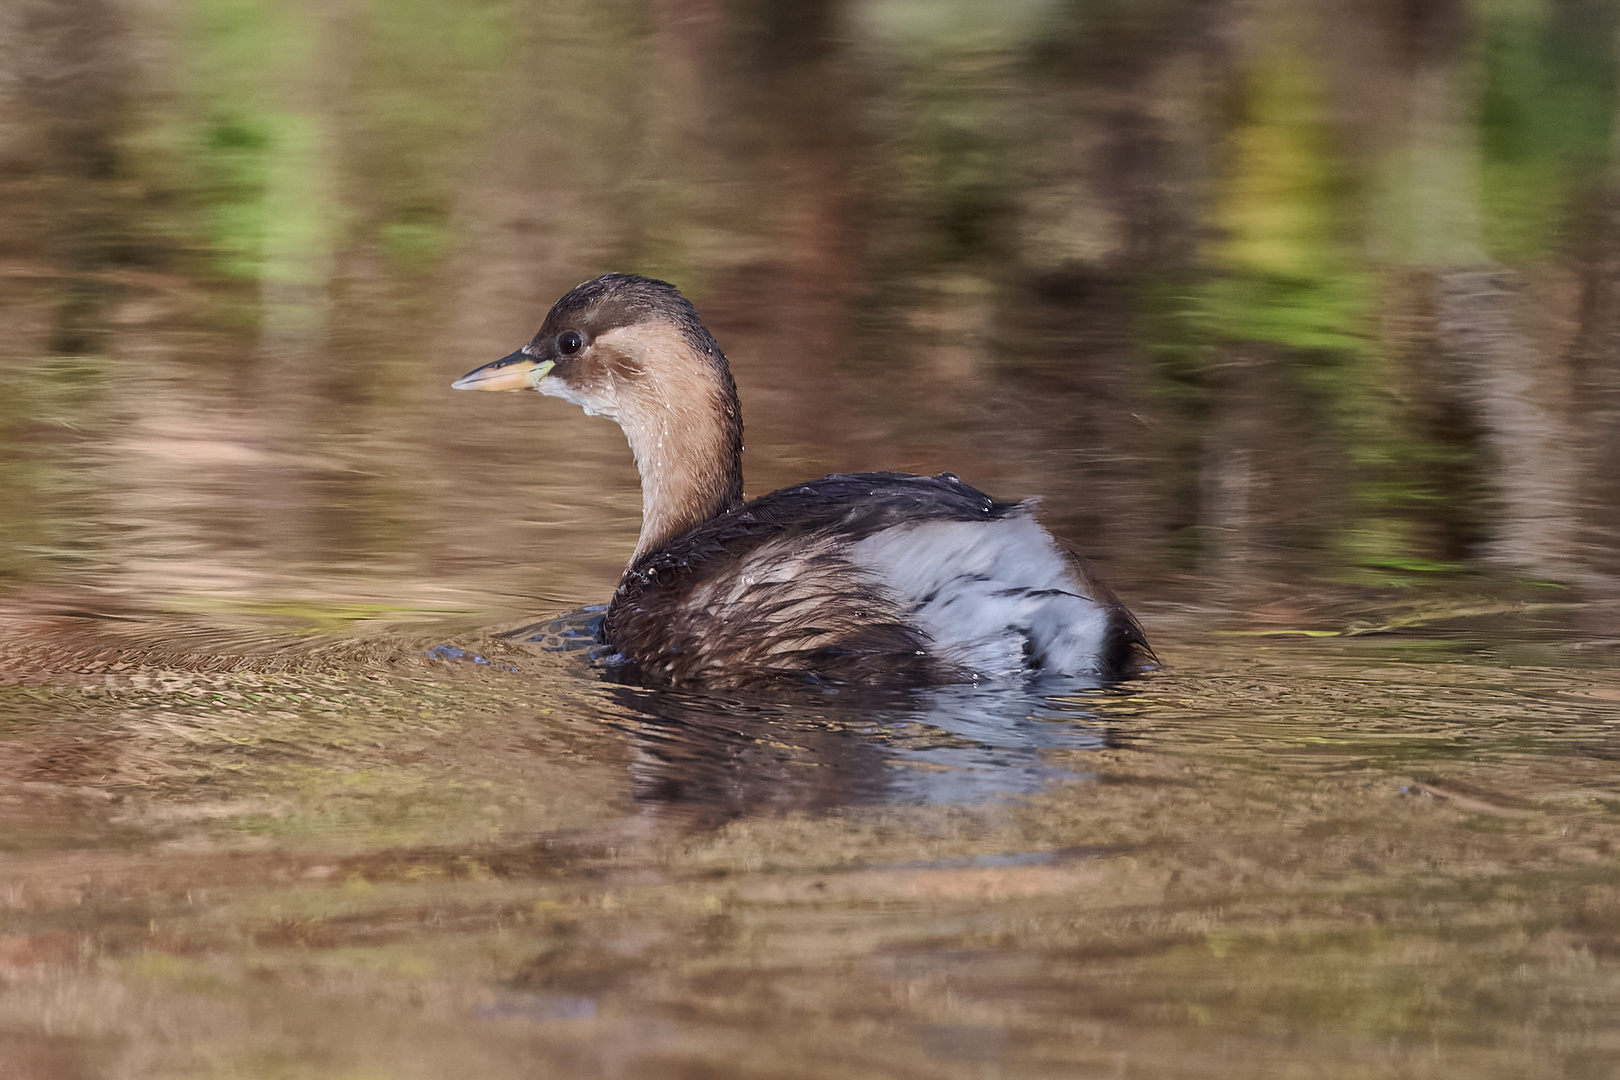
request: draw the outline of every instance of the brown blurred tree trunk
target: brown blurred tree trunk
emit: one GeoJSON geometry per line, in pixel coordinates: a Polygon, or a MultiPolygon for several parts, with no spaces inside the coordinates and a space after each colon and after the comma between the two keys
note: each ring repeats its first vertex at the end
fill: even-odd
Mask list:
{"type": "Polygon", "coordinates": [[[1571,576],[1578,527],[1573,488],[1576,469],[1566,390],[1526,326],[1524,281],[1520,272],[1491,263],[1484,251],[1477,118],[1471,105],[1474,80],[1467,13],[1459,0],[1410,7],[1409,44],[1413,60],[1403,156],[1408,168],[1403,181],[1410,218],[1394,227],[1406,230],[1409,261],[1429,269],[1433,289],[1435,346],[1446,362],[1458,397],[1475,418],[1489,462],[1490,495],[1483,558],[1506,567],[1553,576],[1571,576]]]}

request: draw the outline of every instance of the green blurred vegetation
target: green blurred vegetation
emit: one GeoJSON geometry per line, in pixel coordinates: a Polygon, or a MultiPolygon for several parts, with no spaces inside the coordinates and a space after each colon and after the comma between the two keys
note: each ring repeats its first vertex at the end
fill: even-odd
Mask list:
{"type": "Polygon", "coordinates": [[[1569,240],[1583,202],[1601,188],[1613,173],[1617,93],[1616,42],[1620,37],[1620,9],[1605,0],[1568,0],[1551,4],[1530,0],[1482,0],[1479,6],[1481,68],[1478,113],[1482,159],[1483,225],[1490,255],[1509,263],[1550,256],[1569,240]]]}
{"type": "Polygon", "coordinates": [[[467,143],[490,124],[490,93],[510,62],[518,38],[514,6],[494,0],[446,5],[417,0],[384,0],[338,14],[254,0],[194,0],[180,8],[179,40],[186,60],[178,76],[184,106],[176,122],[181,166],[198,192],[209,249],[220,272],[236,278],[310,284],[332,248],[345,244],[374,244],[403,272],[430,265],[448,249],[451,194],[467,143]]]}
{"type": "Polygon", "coordinates": [[[1325,433],[1333,453],[1348,468],[1340,520],[1327,525],[1314,542],[1333,550],[1334,561],[1348,570],[1387,570],[1436,565],[1411,555],[1412,534],[1400,513],[1419,499],[1424,482],[1409,465],[1420,452],[1387,387],[1398,378],[1376,340],[1377,280],[1359,244],[1364,193],[1328,122],[1322,72],[1296,49],[1278,48],[1268,52],[1247,74],[1236,111],[1240,118],[1228,139],[1226,171],[1217,201],[1213,272],[1201,294],[1209,348],[1218,351],[1239,342],[1265,345],[1303,404],[1310,429],[1325,433]]]}

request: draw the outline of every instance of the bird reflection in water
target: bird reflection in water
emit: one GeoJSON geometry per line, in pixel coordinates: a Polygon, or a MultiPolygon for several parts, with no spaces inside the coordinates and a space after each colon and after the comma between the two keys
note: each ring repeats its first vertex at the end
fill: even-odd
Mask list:
{"type": "Polygon", "coordinates": [[[851,805],[944,803],[961,804],[1037,792],[1052,783],[1084,777],[1052,759],[1052,751],[1101,749],[1108,745],[1106,728],[1078,698],[1102,687],[1102,681],[1050,676],[994,684],[883,688],[808,683],[762,691],[685,691],[624,682],[595,637],[602,610],[598,605],[508,632],[508,640],[588,658],[609,685],[615,709],[606,711],[604,722],[627,733],[634,742],[630,769],[635,800],[648,807],[667,807],[710,824],[757,812],[813,811],[851,805]]]}

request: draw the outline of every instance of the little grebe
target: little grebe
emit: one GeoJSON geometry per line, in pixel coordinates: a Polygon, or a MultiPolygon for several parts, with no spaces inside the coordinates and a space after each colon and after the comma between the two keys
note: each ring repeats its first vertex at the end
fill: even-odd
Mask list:
{"type": "Polygon", "coordinates": [[[648,678],[673,683],[741,683],[781,677],[893,682],[954,682],[1046,671],[1112,680],[1129,672],[1151,653],[1128,611],[1035,521],[1033,502],[997,502],[948,472],[933,477],[887,472],[831,475],[744,502],[741,477],[742,425],[735,385],[725,357],[691,304],[668,282],[609,273],[574,287],[555,304],[530,344],[455,381],[457,390],[538,390],[618,421],[626,434],[643,482],[643,524],[637,548],[601,623],[603,641],[648,678]]]}

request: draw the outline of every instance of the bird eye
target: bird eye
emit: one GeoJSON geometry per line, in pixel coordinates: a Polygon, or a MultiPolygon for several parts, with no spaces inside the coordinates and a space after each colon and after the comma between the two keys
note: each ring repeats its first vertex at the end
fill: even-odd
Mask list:
{"type": "Polygon", "coordinates": [[[577,353],[582,347],[584,343],[582,336],[574,331],[567,331],[558,336],[555,343],[558,351],[565,356],[577,353]]]}

